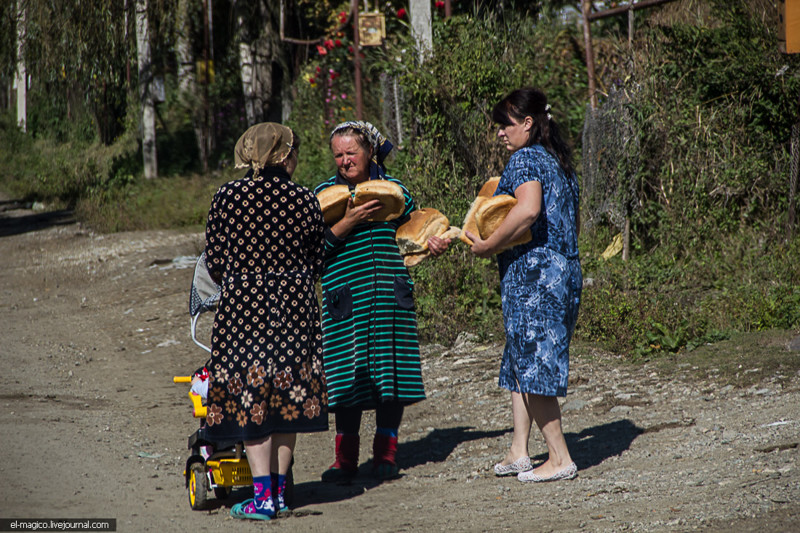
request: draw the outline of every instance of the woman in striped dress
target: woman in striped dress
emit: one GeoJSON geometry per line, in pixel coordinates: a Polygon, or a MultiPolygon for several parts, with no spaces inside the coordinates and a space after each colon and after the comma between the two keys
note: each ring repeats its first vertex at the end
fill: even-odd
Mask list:
{"type": "MultiPolygon", "coordinates": [[[[400,255],[395,239],[396,230],[416,207],[411,195],[400,181],[385,174],[384,159],[393,146],[369,122],[344,122],[331,132],[331,147],[337,168],[337,174],[316,187],[315,194],[335,184],[344,184],[352,189],[359,183],[372,179],[386,179],[401,185],[405,198],[405,211],[399,219],[383,222],[367,221],[381,206],[377,199],[357,207],[350,201],[343,219],[325,230],[325,266],[322,278],[323,298],[323,359],[328,388],[329,408],[336,415],[335,463],[322,475],[323,481],[338,481],[355,477],[358,468],[359,430],[363,410],[375,409],[377,430],[373,440],[374,474],[383,480],[397,477],[398,470],[395,459],[398,431],[405,406],[424,399],[413,295],[413,283],[400,255]]],[[[447,250],[450,240],[432,237],[428,244],[433,256],[447,250]]]]}

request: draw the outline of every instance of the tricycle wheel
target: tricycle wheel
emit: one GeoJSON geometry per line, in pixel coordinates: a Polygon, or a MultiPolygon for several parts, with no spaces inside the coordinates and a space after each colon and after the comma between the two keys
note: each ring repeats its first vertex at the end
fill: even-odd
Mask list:
{"type": "Polygon", "coordinates": [[[193,463],[190,468],[188,490],[190,506],[194,510],[199,510],[204,509],[208,501],[208,480],[203,463],[193,463]]]}

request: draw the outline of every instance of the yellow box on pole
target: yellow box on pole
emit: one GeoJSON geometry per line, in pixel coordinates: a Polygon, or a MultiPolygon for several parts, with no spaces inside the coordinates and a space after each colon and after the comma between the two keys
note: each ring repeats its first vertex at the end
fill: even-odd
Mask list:
{"type": "Polygon", "coordinates": [[[800,0],[778,0],[777,4],[778,10],[778,38],[779,50],[784,53],[800,53],[800,0]]]}
{"type": "Polygon", "coordinates": [[[358,19],[360,46],[381,46],[386,36],[385,23],[385,16],[381,13],[371,13],[365,12],[359,14],[358,19]]]}

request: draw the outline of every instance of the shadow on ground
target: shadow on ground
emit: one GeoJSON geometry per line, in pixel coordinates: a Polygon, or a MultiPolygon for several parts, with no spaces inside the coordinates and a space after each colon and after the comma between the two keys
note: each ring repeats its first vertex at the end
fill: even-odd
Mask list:
{"type": "MultiPolygon", "coordinates": [[[[585,469],[599,464],[611,457],[617,456],[630,447],[631,443],[645,431],[628,420],[621,420],[585,429],[578,433],[566,433],[565,437],[572,457],[580,469],[585,469]]],[[[433,430],[424,437],[413,441],[401,442],[398,447],[397,460],[401,470],[414,467],[446,460],[459,444],[475,440],[490,439],[512,432],[512,428],[484,432],[471,427],[458,427],[433,430]]],[[[383,482],[371,476],[372,459],[360,464],[358,476],[346,483],[324,483],[320,481],[312,481],[294,485],[294,501],[297,508],[346,500],[361,495],[383,482]]],[[[252,496],[252,489],[236,489],[227,500],[210,502],[210,508],[217,509],[252,496]]],[[[548,457],[545,453],[531,458],[535,461],[542,462],[548,457]]],[[[498,450],[498,456],[503,454],[498,450]]]]}
{"type": "MultiPolygon", "coordinates": [[[[586,469],[599,464],[611,457],[617,456],[629,448],[631,444],[644,430],[628,420],[621,420],[585,429],[578,433],[570,433],[564,434],[572,457],[581,469],[586,469]]],[[[433,430],[421,439],[399,443],[397,458],[401,471],[429,463],[435,463],[445,461],[459,444],[473,440],[490,439],[512,432],[512,428],[490,431],[476,430],[472,427],[457,427],[433,430]]],[[[360,495],[382,483],[370,477],[372,465],[371,459],[360,466],[359,475],[348,484],[340,485],[318,481],[303,483],[295,486],[296,501],[319,504],[345,500],[360,495]]],[[[539,463],[547,459],[546,453],[532,458],[539,463]]],[[[498,451],[500,457],[503,451],[498,451]]]]}
{"type": "Polygon", "coordinates": [[[5,213],[9,211],[30,208],[27,204],[11,200],[13,201],[0,201],[0,237],[4,237],[26,233],[45,229],[56,226],[67,225],[76,222],[73,211],[69,210],[60,210],[48,212],[28,214],[21,216],[9,216],[5,213]]]}
{"type": "MultiPolygon", "coordinates": [[[[600,464],[611,457],[618,456],[624,451],[630,448],[631,443],[640,435],[646,431],[627,419],[623,419],[593,427],[587,428],[578,433],[566,433],[565,437],[572,459],[577,465],[579,469],[586,469],[600,464]]],[[[535,462],[544,462],[547,458],[547,454],[543,453],[531,458],[535,462]]]]}

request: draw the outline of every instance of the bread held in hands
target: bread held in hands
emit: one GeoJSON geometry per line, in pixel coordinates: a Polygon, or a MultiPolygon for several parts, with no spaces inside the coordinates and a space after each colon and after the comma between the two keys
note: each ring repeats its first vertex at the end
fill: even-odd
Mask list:
{"type": "Polygon", "coordinates": [[[466,230],[475,235],[480,235],[475,216],[478,208],[484,201],[492,197],[500,181],[500,177],[492,177],[484,183],[475,199],[471,205],[464,219],[462,226],[462,230],[459,235],[460,240],[470,246],[474,243],[465,235],[466,230]]]}
{"type": "MultiPolygon", "coordinates": [[[[515,198],[509,195],[500,195],[494,196],[500,177],[492,177],[482,187],[466,215],[461,233],[458,238],[470,246],[474,243],[465,235],[466,230],[484,240],[494,233],[517,202],[515,198]]],[[[527,231],[515,241],[505,244],[501,251],[517,245],[526,243],[531,240],[531,231],[527,231]]]]}
{"type": "MultiPolygon", "coordinates": [[[[476,211],[475,218],[481,239],[488,239],[497,229],[505,219],[508,214],[517,204],[517,199],[509,195],[498,195],[482,202],[476,211]]],[[[530,230],[527,230],[519,237],[516,240],[506,243],[501,250],[505,250],[517,245],[529,242],[532,238],[530,230]]]]}
{"type": "Polygon", "coordinates": [[[408,221],[401,225],[397,230],[396,237],[398,247],[407,267],[415,266],[431,254],[428,248],[428,239],[432,236],[448,239],[455,238],[460,233],[460,229],[449,226],[449,220],[440,212],[433,208],[422,208],[412,212],[408,221]]]}
{"type": "Polygon", "coordinates": [[[373,200],[379,200],[382,205],[381,209],[374,213],[368,220],[371,221],[389,221],[398,218],[403,214],[405,207],[405,199],[402,188],[396,183],[388,180],[372,180],[360,183],[355,188],[355,193],[353,197],[353,202],[355,206],[359,206],[373,200]]]}
{"type": "Polygon", "coordinates": [[[331,226],[337,222],[344,216],[348,202],[351,197],[350,189],[347,185],[342,184],[338,185],[334,185],[323,190],[317,195],[323,214],[324,221],[326,225],[331,226]]]}
{"type": "Polygon", "coordinates": [[[402,188],[396,183],[388,180],[371,180],[357,184],[352,194],[347,185],[341,184],[329,187],[321,191],[317,196],[321,206],[325,222],[328,226],[332,226],[344,216],[348,201],[352,197],[355,206],[359,206],[377,198],[383,206],[370,217],[369,221],[388,221],[399,217],[403,214],[405,207],[405,199],[402,188]]]}

